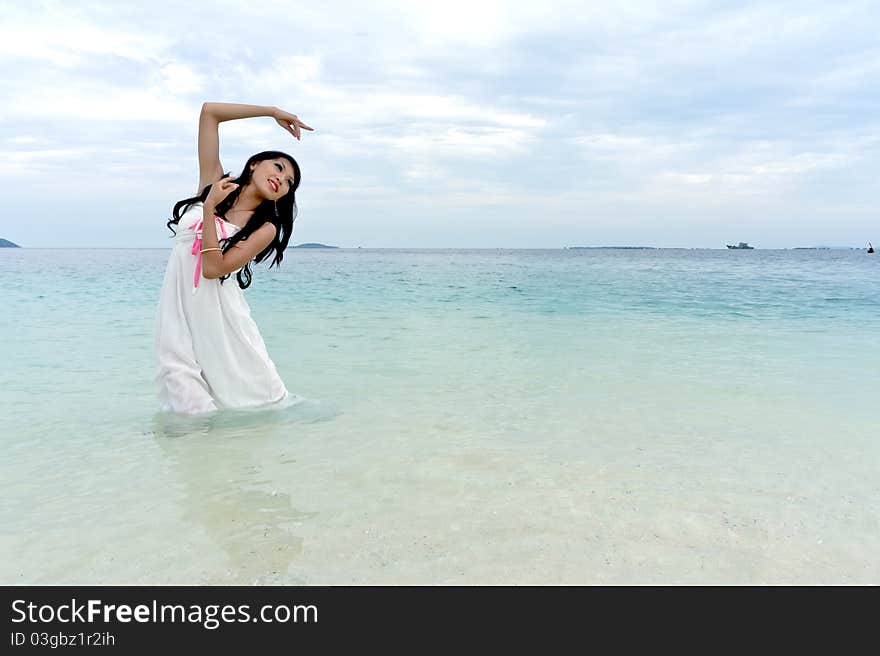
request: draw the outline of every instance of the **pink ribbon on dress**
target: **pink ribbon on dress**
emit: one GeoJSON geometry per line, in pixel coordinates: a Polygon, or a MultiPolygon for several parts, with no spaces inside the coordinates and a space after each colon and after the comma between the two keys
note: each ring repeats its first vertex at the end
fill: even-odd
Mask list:
{"type": "MultiPolygon", "coordinates": [[[[189,226],[189,230],[194,230],[196,234],[192,247],[191,254],[197,256],[193,284],[194,288],[194,294],[199,285],[201,270],[201,260],[202,238],[203,220],[200,219],[189,226]]],[[[215,215],[214,217],[216,225],[218,226],[221,236],[220,240],[228,239],[224,223],[221,218],[215,215]]]]}

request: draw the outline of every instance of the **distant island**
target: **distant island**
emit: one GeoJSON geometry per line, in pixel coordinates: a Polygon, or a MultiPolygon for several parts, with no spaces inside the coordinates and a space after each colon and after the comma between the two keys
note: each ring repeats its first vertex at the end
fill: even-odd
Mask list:
{"type": "Polygon", "coordinates": [[[6,247],[11,248],[19,248],[21,247],[12,242],[5,239],[0,238],[0,248],[6,247]]]}
{"type": "Polygon", "coordinates": [[[617,249],[640,250],[655,250],[657,247],[639,246],[572,246],[568,247],[565,247],[565,249],[575,250],[598,249],[617,249]]]}
{"type": "Polygon", "coordinates": [[[795,247],[791,250],[863,250],[862,247],[836,246],[814,246],[810,247],[795,247]]]}
{"type": "Polygon", "coordinates": [[[302,243],[304,244],[295,245],[294,248],[323,248],[328,249],[339,248],[336,246],[325,245],[320,243],[302,243]]]}

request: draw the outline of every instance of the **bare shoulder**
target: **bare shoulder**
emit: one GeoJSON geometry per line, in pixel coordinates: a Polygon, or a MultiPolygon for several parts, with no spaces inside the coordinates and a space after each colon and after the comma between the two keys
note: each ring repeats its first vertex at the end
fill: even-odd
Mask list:
{"type": "Polygon", "coordinates": [[[266,241],[267,245],[274,239],[277,233],[277,227],[270,222],[266,222],[255,231],[254,235],[260,235],[261,239],[266,241]]]}
{"type": "Polygon", "coordinates": [[[219,276],[230,273],[244,266],[272,243],[276,233],[276,227],[269,222],[258,227],[248,238],[236,242],[223,256],[223,264],[218,268],[211,269],[219,276]]]}
{"type": "Polygon", "coordinates": [[[277,227],[270,222],[266,222],[258,228],[246,239],[235,243],[233,247],[248,251],[254,251],[255,254],[261,251],[274,241],[277,231],[277,227]]]}

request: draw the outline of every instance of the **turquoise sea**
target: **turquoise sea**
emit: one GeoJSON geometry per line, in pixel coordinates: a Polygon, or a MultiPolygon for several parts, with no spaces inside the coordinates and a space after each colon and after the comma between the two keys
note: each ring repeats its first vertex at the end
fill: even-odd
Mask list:
{"type": "Polygon", "coordinates": [[[880,583],[880,257],[860,250],[289,250],[280,271],[258,266],[247,299],[281,376],[302,402],[282,411],[230,412],[187,422],[158,414],[153,382],[153,319],[168,250],[0,250],[3,309],[0,319],[3,502],[0,517],[0,584],[171,583],[247,584],[490,583],[880,583]]]}

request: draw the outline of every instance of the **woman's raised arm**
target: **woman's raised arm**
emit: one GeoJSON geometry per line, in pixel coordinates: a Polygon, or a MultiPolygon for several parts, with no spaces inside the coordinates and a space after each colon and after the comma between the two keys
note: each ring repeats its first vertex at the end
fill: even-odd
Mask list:
{"type": "Polygon", "coordinates": [[[298,140],[300,136],[300,128],[310,130],[314,129],[299,121],[297,117],[274,106],[264,106],[228,103],[204,102],[200,113],[198,138],[199,180],[198,195],[208,184],[212,184],[222,177],[224,172],[219,157],[219,122],[244,118],[266,116],[272,117],[298,140]]]}

